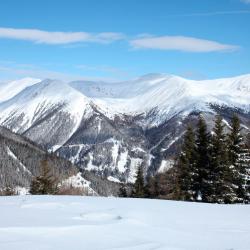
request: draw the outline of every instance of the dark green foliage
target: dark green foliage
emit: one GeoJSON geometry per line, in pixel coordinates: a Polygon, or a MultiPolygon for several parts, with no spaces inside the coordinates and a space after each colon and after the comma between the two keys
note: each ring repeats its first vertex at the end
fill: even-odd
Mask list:
{"type": "Polygon", "coordinates": [[[132,197],[139,198],[144,198],[146,193],[145,190],[144,181],[143,170],[141,166],[140,166],[137,171],[136,180],[134,184],[133,190],[132,193],[132,197]]]}
{"type": "Polygon", "coordinates": [[[191,126],[188,126],[184,138],[182,149],[179,160],[177,165],[178,171],[178,181],[180,193],[179,191],[179,199],[184,200],[195,200],[196,192],[195,187],[196,189],[196,182],[198,174],[197,163],[197,157],[195,141],[195,135],[193,130],[191,126]]]}
{"type": "Polygon", "coordinates": [[[44,160],[41,165],[41,171],[40,175],[36,177],[32,180],[30,189],[30,193],[34,195],[35,195],[56,194],[57,190],[57,179],[50,173],[51,171],[48,165],[48,161],[46,160],[44,160]]]}
{"type": "Polygon", "coordinates": [[[237,163],[241,150],[241,146],[243,142],[242,140],[243,140],[241,133],[240,125],[240,121],[238,117],[235,115],[234,115],[231,121],[231,125],[230,132],[228,136],[229,150],[229,162],[231,165],[235,165],[237,163]]]}
{"type": "Polygon", "coordinates": [[[197,125],[197,137],[196,141],[197,153],[197,165],[198,173],[196,177],[194,182],[195,196],[196,200],[207,202],[209,201],[209,197],[211,194],[212,190],[211,183],[211,179],[210,158],[209,152],[210,140],[209,134],[207,131],[207,126],[205,120],[201,114],[197,125]]]}
{"type": "Polygon", "coordinates": [[[200,201],[214,203],[234,203],[239,202],[250,203],[250,149],[244,141],[241,133],[240,122],[237,116],[233,116],[231,123],[229,135],[225,135],[224,127],[221,116],[216,117],[214,128],[211,137],[207,130],[207,126],[203,117],[201,115],[197,125],[196,134],[189,125],[183,140],[182,150],[174,167],[165,173],[158,174],[154,177],[149,178],[147,185],[148,197],[154,198],[174,199],[192,201],[200,201]]]}
{"type": "Polygon", "coordinates": [[[232,172],[232,181],[234,189],[235,197],[235,201],[241,202],[245,200],[245,181],[244,179],[246,174],[246,170],[243,162],[242,161],[242,156],[244,153],[244,145],[243,138],[241,134],[240,121],[239,119],[235,114],[232,119],[231,124],[230,132],[228,136],[228,145],[229,149],[228,151],[230,168],[232,172]]]}
{"type": "Polygon", "coordinates": [[[222,123],[222,118],[217,115],[214,128],[211,140],[211,162],[210,160],[211,168],[211,176],[212,186],[211,193],[209,199],[210,202],[225,203],[232,203],[234,199],[234,192],[232,182],[232,175],[231,170],[228,165],[228,160],[227,139],[224,133],[224,126],[222,123]]]}

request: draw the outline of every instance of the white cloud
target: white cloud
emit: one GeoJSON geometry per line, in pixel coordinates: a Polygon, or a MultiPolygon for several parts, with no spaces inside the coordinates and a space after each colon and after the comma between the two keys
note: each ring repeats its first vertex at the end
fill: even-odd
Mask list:
{"type": "MultiPolygon", "coordinates": [[[[127,40],[127,38],[124,34],[120,33],[110,32],[96,33],[80,32],[56,32],[46,31],[35,29],[24,29],[8,28],[0,27],[0,38],[23,40],[41,44],[51,44],[53,45],[58,44],[66,46],[72,46],[83,45],[83,43],[87,43],[91,42],[107,44],[119,40],[127,40]]],[[[153,36],[142,34],[144,35],[139,35],[135,38],[128,41],[133,48],[140,49],[151,49],[172,50],[176,50],[194,52],[228,51],[234,50],[240,48],[237,46],[225,44],[222,44],[218,42],[191,37],[179,36],[153,36]]]]}
{"type": "Polygon", "coordinates": [[[248,4],[250,4],[250,0],[241,0],[241,2],[248,4]]]}
{"type": "Polygon", "coordinates": [[[119,80],[120,79],[113,75],[107,76],[91,76],[79,74],[72,74],[59,71],[52,70],[34,65],[30,64],[20,64],[13,62],[8,62],[0,61],[0,84],[5,81],[7,81],[21,78],[26,77],[30,77],[42,79],[48,78],[53,79],[59,79],[65,81],[83,80],[90,81],[111,81],[115,82],[119,80]]]}
{"type": "Polygon", "coordinates": [[[171,50],[175,50],[191,52],[204,52],[225,51],[230,51],[235,50],[239,48],[238,46],[219,43],[219,42],[201,39],[191,37],[179,36],[167,36],[151,37],[147,36],[145,37],[139,37],[130,41],[130,44],[133,48],[138,49],[148,49],[171,50]]]}
{"type": "Polygon", "coordinates": [[[80,32],[54,32],[46,31],[35,29],[24,29],[8,28],[0,27],[0,38],[4,38],[22,40],[31,41],[36,43],[51,44],[67,44],[85,42],[109,43],[114,41],[123,39],[124,35],[120,33],[115,33],[111,32],[92,34],[94,33],[80,32]]]}
{"type": "MultiPolygon", "coordinates": [[[[174,15],[170,15],[173,17],[195,17],[195,16],[199,17],[206,16],[204,17],[210,16],[225,15],[229,15],[246,14],[250,14],[250,11],[248,10],[234,10],[230,11],[219,11],[209,12],[193,13],[186,14],[174,15]]],[[[250,0],[249,0],[249,4],[250,2],[250,0]]]]}

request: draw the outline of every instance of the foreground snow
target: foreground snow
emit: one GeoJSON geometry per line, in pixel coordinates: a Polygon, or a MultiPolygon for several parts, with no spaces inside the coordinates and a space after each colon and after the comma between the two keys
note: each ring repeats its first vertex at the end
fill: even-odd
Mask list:
{"type": "Polygon", "coordinates": [[[20,196],[18,197],[0,197],[0,250],[7,250],[50,250],[66,250],[70,249],[97,250],[109,250],[113,249],[128,250],[147,250],[151,249],[174,250],[250,250],[250,206],[244,205],[218,205],[139,199],[125,199],[92,197],[54,196],[20,196]]]}

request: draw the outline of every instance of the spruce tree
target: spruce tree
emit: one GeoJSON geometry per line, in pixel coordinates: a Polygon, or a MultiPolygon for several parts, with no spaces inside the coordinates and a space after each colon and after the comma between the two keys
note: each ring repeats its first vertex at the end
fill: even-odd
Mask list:
{"type": "Polygon", "coordinates": [[[231,176],[230,169],[228,166],[227,142],[227,139],[224,133],[224,125],[222,124],[222,120],[221,116],[217,116],[216,119],[214,128],[212,132],[211,143],[211,153],[210,151],[211,156],[210,160],[211,168],[210,166],[211,172],[211,193],[209,199],[210,202],[223,203],[230,203],[232,198],[233,192],[230,176],[231,176]]]}
{"type": "Polygon", "coordinates": [[[250,203],[250,149],[245,146],[247,145],[244,145],[241,150],[241,152],[239,156],[238,165],[238,166],[240,170],[241,187],[239,195],[240,201],[242,201],[244,203],[250,203]]]}
{"type": "Polygon", "coordinates": [[[191,126],[188,126],[184,137],[184,140],[178,163],[177,162],[178,172],[179,197],[182,200],[195,200],[196,198],[195,182],[198,178],[197,159],[195,140],[195,135],[193,130],[191,126]]]}
{"type": "Polygon", "coordinates": [[[30,190],[30,194],[37,195],[51,194],[55,194],[57,191],[57,180],[51,173],[50,169],[48,165],[48,161],[46,160],[45,160],[41,162],[41,166],[40,175],[35,177],[32,181],[31,183],[30,190]]]}
{"type": "Polygon", "coordinates": [[[139,166],[137,171],[136,180],[134,184],[132,196],[136,198],[144,198],[145,196],[145,190],[144,181],[143,170],[141,166],[139,166]]]}
{"type": "Polygon", "coordinates": [[[243,202],[245,201],[247,196],[246,183],[247,170],[247,166],[244,159],[246,152],[244,148],[244,144],[242,135],[241,134],[240,121],[239,119],[235,114],[232,118],[230,132],[228,138],[229,148],[228,152],[229,156],[229,161],[231,172],[231,178],[234,190],[234,197],[232,197],[232,202],[243,202]]]}
{"type": "Polygon", "coordinates": [[[211,184],[212,179],[210,165],[210,157],[209,153],[210,141],[210,137],[207,131],[207,126],[205,120],[201,114],[198,121],[197,130],[197,138],[196,142],[197,146],[197,165],[198,173],[196,177],[194,182],[195,194],[196,200],[207,202],[209,202],[209,197],[211,196],[212,190],[212,182],[211,184]]]}

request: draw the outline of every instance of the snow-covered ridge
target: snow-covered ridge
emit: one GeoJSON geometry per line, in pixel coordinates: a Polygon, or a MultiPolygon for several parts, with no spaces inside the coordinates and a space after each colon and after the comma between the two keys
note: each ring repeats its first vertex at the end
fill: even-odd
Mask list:
{"type": "MultiPolygon", "coordinates": [[[[21,116],[23,118],[21,122],[24,130],[28,128],[39,118],[45,115],[48,110],[52,110],[56,109],[60,107],[64,109],[62,110],[67,113],[71,116],[74,121],[75,125],[75,130],[79,125],[81,120],[84,113],[88,113],[89,106],[89,102],[88,98],[81,93],[69,86],[68,84],[61,81],[48,79],[41,81],[37,82],[29,80],[28,82],[33,84],[28,85],[28,86],[11,98],[6,100],[0,90],[0,96],[6,101],[0,102],[1,121],[8,119],[12,116],[16,117],[21,116]]],[[[16,84],[19,85],[20,81],[15,81],[16,84]]],[[[9,85],[13,85],[13,89],[15,87],[13,82],[9,85]]]]}
{"type": "Polygon", "coordinates": [[[93,103],[108,116],[111,117],[116,113],[137,114],[150,112],[152,109],[156,109],[158,114],[157,123],[180,112],[187,113],[196,110],[205,110],[209,109],[207,103],[213,103],[233,107],[237,107],[249,111],[250,109],[250,74],[231,78],[198,81],[185,79],[177,76],[164,74],[150,74],[130,81],[118,82],[99,82],[77,81],[67,83],[55,80],[46,80],[38,82],[40,80],[27,78],[22,80],[9,83],[5,86],[0,86],[0,110],[2,117],[12,113],[25,113],[28,117],[29,122],[34,120],[34,115],[38,113],[38,106],[40,109],[47,109],[51,106],[61,104],[66,104],[65,108],[72,116],[76,121],[76,127],[84,114],[85,116],[93,103]]]}
{"type": "Polygon", "coordinates": [[[0,84],[0,102],[6,101],[7,100],[13,97],[17,94],[23,90],[27,87],[31,86],[41,81],[40,79],[30,78],[31,77],[27,77],[19,80],[9,82],[4,84],[0,84]]]}

